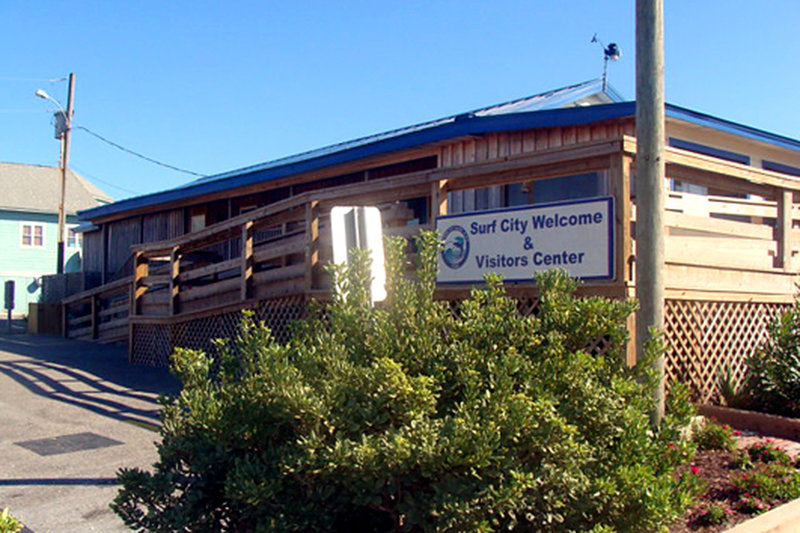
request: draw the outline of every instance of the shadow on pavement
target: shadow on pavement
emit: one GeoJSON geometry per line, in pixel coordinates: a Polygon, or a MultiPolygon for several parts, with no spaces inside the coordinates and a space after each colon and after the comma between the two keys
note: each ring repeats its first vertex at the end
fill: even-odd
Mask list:
{"type": "Polygon", "coordinates": [[[101,415],[129,422],[151,429],[157,429],[159,407],[157,400],[158,394],[176,394],[179,390],[179,384],[167,369],[130,364],[124,347],[73,341],[51,336],[39,336],[23,334],[0,335],[0,371],[33,393],[84,408],[101,415]]]}

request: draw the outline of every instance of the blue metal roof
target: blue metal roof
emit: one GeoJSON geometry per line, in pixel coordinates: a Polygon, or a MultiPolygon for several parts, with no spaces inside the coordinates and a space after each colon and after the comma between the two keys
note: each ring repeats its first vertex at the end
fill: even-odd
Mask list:
{"type": "MultiPolygon", "coordinates": [[[[622,102],[620,95],[608,86],[604,92],[600,79],[587,82],[437,120],[398,129],[341,143],[221,174],[205,177],[176,188],[124,200],[79,212],[83,220],[94,220],[136,209],[160,205],[270,181],[351,161],[466,135],[476,135],[501,131],[577,125],[635,115],[635,102],[622,102]],[[612,103],[593,105],[579,105],[588,98],[612,103]]],[[[666,108],[667,116],[800,151],[800,142],[668,104],[666,108]]]]}

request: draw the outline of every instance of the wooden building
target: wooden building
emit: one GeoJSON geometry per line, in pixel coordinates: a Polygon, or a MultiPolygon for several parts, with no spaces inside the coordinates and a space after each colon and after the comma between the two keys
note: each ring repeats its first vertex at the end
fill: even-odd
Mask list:
{"type": "MultiPolygon", "coordinates": [[[[321,267],[331,258],[329,211],[333,205],[375,205],[381,209],[386,233],[410,237],[447,216],[468,213],[477,214],[603,197],[613,204],[607,275],[585,279],[581,291],[621,298],[634,296],[636,198],[634,102],[626,102],[596,80],[538,95],[368,137],[191,182],[182,187],[101,206],[80,213],[92,228],[84,234],[84,270],[99,273],[105,285],[65,300],[65,332],[70,337],[106,340],[127,339],[133,361],[164,365],[173,346],[204,347],[210,338],[232,334],[242,308],[251,308],[276,329],[301,315],[307,299],[326,296],[329,283],[321,267]]],[[[741,380],[743,359],[764,339],[767,323],[793,302],[798,261],[793,259],[799,241],[797,202],[800,197],[800,141],[667,104],[667,115],[666,312],[669,377],[688,381],[703,400],[713,395],[718,372],[729,366],[741,380]]],[[[521,280],[509,284],[523,311],[536,307],[536,290],[531,281],[521,280]]],[[[462,299],[467,286],[442,282],[438,291],[444,299],[462,299]]]]}

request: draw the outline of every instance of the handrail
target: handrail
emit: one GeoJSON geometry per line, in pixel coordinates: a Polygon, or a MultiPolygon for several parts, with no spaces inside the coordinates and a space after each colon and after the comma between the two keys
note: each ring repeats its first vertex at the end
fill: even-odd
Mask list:
{"type": "Polygon", "coordinates": [[[98,295],[113,291],[121,287],[129,286],[134,276],[128,276],[128,277],[117,280],[76,294],[66,298],[62,299],[61,303],[67,305],[98,295]]]}
{"type": "MultiPolygon", "coordinates": [[[[673,147],[667,146],[665,150],[665,160],[667,167],[667,174],[669,174],[669,167],[680,167],[703,171],[729,181],[740,181],[763,187],[774,187],[796,191],[800,191],[800,178],[748,165],[673,147]]],[[[625,153],[635,156],[637,144],[635,137],[625,135],[622,140],[625,153]]]]}

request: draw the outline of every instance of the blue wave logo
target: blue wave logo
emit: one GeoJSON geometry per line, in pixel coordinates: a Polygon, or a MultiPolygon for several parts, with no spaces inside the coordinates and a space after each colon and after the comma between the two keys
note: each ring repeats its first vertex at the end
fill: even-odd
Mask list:
{"type": "Polygon", "coordinates": [[[469,255],[470,244],[468,235],[465,229],[458,225],[452,225],[443,234],[444,245],[441,254],[444,262],[450,269],[457,269],[464,265],[469,255]]]}

